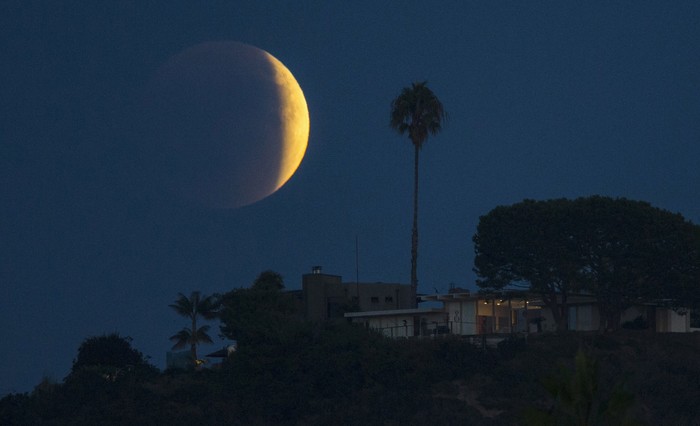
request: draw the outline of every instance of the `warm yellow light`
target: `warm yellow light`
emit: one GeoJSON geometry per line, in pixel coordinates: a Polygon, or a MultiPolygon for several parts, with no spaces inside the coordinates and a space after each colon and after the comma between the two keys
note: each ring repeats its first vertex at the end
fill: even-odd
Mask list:
{"type": "Polygon", "coordinates": [[[268,58],[274,69],[274,78],[279,88],[280,100],[280,114],[282,122],[282,132],[284,140],[283,153],[276,183],[275,191],[285,184],[292,176],[300,164],[307,148],[310,128],[310,122],[308,108],[304,95],[298,83],[292,74],[281,62],[268,53],[268,58]]]}

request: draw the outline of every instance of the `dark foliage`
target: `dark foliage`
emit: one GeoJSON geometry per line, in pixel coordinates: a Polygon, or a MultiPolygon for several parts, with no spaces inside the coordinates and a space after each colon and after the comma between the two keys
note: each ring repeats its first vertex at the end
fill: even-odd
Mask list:
{"type": "MultiPolygon", "coordinates": [[[[531,336],[526,340],[510,340],[493,350],[476,349],[465,340],[454,338],[390,340],[363,328],[340,322],[304,327],[294,338],[279,342],[269,340],[243,346],[221,366],[207,370],[169,371],[146,379],[128,376],[112,381],[90,371],[94,366],[83,367],[81,373],[61,384],[42,383],[30,394],[10,394],[0,400],[0,424],[110,425],[127,424],[256,424],[322,425],[329,424],[461,424],[484,425],[523,424],[525,411],[539,409],[548,412],[555,402],[550,391],[578,379],[565,371],[577,372],[576,354],[582,348],[596,363],[596,391],[585,398],[597,400],[596,411],[608,420],[610,403],[620,394],[630,418],[648,425],[695,425],[700,417],[700,387],[700,365],[695,361],[700,347],[700,334],[666,335],[625,331],[607,335],[564,334],[531,336]]],[[[588,363],[581,372],[592,371],[588,363]]]]}
{"type": "Polygon", "coordinates": [[[202,343],[213,343],[212,338],[208,335],[209,325],[198,326],[198,321],[200,318],[207,319],[213,319],[218,316],[219,302],[219,295],[211,295],[207,296],[203,295],[198,291],[194,291],[189,296],[179,293],[175,303],[170,305],[178,314],[188,319],[190,324],[168,339],[174,342],[173,349],[180,349],[189,346],[190,352],[191,366],[196,368],[199,364],[199,358],[197,354],[197,346],[202,343]]]}
{"type": "Polygon", "coordinates": [[[304,332],[304,324],[300,300],[291,294],[283,291],[284,287],[281,275],[271,271],[265,271],[259,275],[250,288],[239,288],[224,294],[221,298],[219,317],[221,321],[221,334],[230,339],[238,341],[241,346],[256,344],[266,341],[279,344],[289,340],[295,340],[297,335],[304,332]]]}
{"type": "Polygon", "coordinates": [[[100,336],[91,337],[84,340],[79,347],[77,356],[73,363],[70,377],[80,373],[85,370],[96,371],[101,371],[105,374],[125,374],[130,371],[139,371],[143,373],[154,373],[158,371],[150,364],[142,353],[131,346],[131,337],[121,337],[117,332],[100,336]]]}
{"type": "Polygon", "coordinates": [[[623,323],[622,326],[624,329],[635,330],[645,330],[649,328],[649,324],[647,320],[642,316],[637,316],[634,320],[623,323]]]}
{"type": "Polygon", "coordinates": [[[86,339],[79,349],[73,370],[60,385],[44,379],[31,394],[11,394],[0,400],[0,424],[93,425],[151,424],[348,425],[459,424],[486,425],[521,424],[527,413],[545,413],[544,420],[564,418],[587,401],[594,401],[599,419],[632,419],[659,425],[693,425],[700,416],[696,402],[700,397],[700,366],[694,361],[700,348],[700,335],[663,335],[635,332],[605,335],[564,333],[506,339],[494,349],[476,347],[467,340],[450,335],[431,339],[390,340],[371,330],[343,321],[310,324],[300,315],[298,300],[274,283],[231,291],[222,298],[222,331],[239,339],[239,349],[222,363],[206,369],[175,370],[158,373],[126,339],[114,334],[86,339]],[[562,405],[557,399],[594,380],[594,389],[562,405]],[[582,347],[595,363],[581,367],[573,361],[582,347]]]}
{"type": "Polygon", "coordinates": [[[572,200],[562,199],[542,201],[527,200],[510,206],[497,207],[481,218],[474,239],[476,255],[475,270],[480,278],[478,285],[487,290],[498,291],[511,286],[522,286],[537,294],[550,309],[560,331],[565,331],[567,324],[567,300],[570,295],[582,292],[596,296],[601,319],[601,326],[607,329],[619,328],[621,313],[634,302],[669,303],[677,308],[700,308],[699,286],[700,278],[700,227],[688,222],[680,215],[656,208],[645,202],[594,196],[572,200]]]}
{"type": "Polygon", "coordinates": [[[279,291],[284,289],[284,284],[283,277],[278,273],[274,271],[268,270],[263,272],[257,277],[252,286],[253,289],[265,291],[279,291]]]}

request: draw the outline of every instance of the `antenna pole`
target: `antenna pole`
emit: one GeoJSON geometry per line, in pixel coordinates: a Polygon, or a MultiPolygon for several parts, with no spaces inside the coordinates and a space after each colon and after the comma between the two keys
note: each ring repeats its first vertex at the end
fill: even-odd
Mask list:
{"type": "Polygon", "coordinates": [[[358,236],[356,233],[355,244],[355,250],[356,254],[355,258],[356,262],[356,286],[358,302],[359,304],[359,247],[358,236]]]}

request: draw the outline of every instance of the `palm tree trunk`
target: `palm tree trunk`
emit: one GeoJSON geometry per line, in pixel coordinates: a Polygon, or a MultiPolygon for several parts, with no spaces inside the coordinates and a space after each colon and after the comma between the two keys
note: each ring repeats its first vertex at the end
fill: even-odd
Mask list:
{"type": "Polygon", "coordinates": [[[191,353],[193,365],[197,368],[197,348],[196,350],[197,342],[197,329],[196,314],[193,314],[192,317],[191,344],[191,353]]]}
{"type": "Polygon", "coordinates": [[[414,194],[413,217],[412,237],[411,260],[411,288],[412,298],[411,303],[414,308],[418,305],[416,300],[418,280],[417,275],[418,239],[418,179],[419,173],[418,169],[419,163],[419,144],[414,143],[415,152],[414,161],[414,194]]]}

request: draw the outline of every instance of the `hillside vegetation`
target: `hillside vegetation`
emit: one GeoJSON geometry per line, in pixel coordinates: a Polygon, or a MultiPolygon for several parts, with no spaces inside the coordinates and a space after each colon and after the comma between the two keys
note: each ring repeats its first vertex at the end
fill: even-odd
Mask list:
{"type": "MultiPolygon", "coordinates": [[[[0,424],[86,425],[91,424],[288,424],[292,425],[353,424],[361,425],[442,424],[505,425],[527,424],[528,412],[537,411],[559,417],[559,404],[545,388],[546,380],[568,380],[562,372],[573,372],[576,353],[585,353],[597,366],[594,407],[604,407],[620,390],[631,396],[631,404],[625,410],[628,424],[669,425],[700,425],[700,379],[700,334],[661,334],[627,331],[610,334],[547,334],[503,341],[498,348],[480,349],[459,338],[391,341],[363,328],[339,323],[303,327],[283,341],[263,341],[243,347],[220,366],[197,370],[156,372],[151,369],[89,365],[76,369],[61,383],[41,382],[32,393],[6,395],[0,402],[0,424]]],[[[591,424],[619,424],[603,418],[591,424]]]]}

